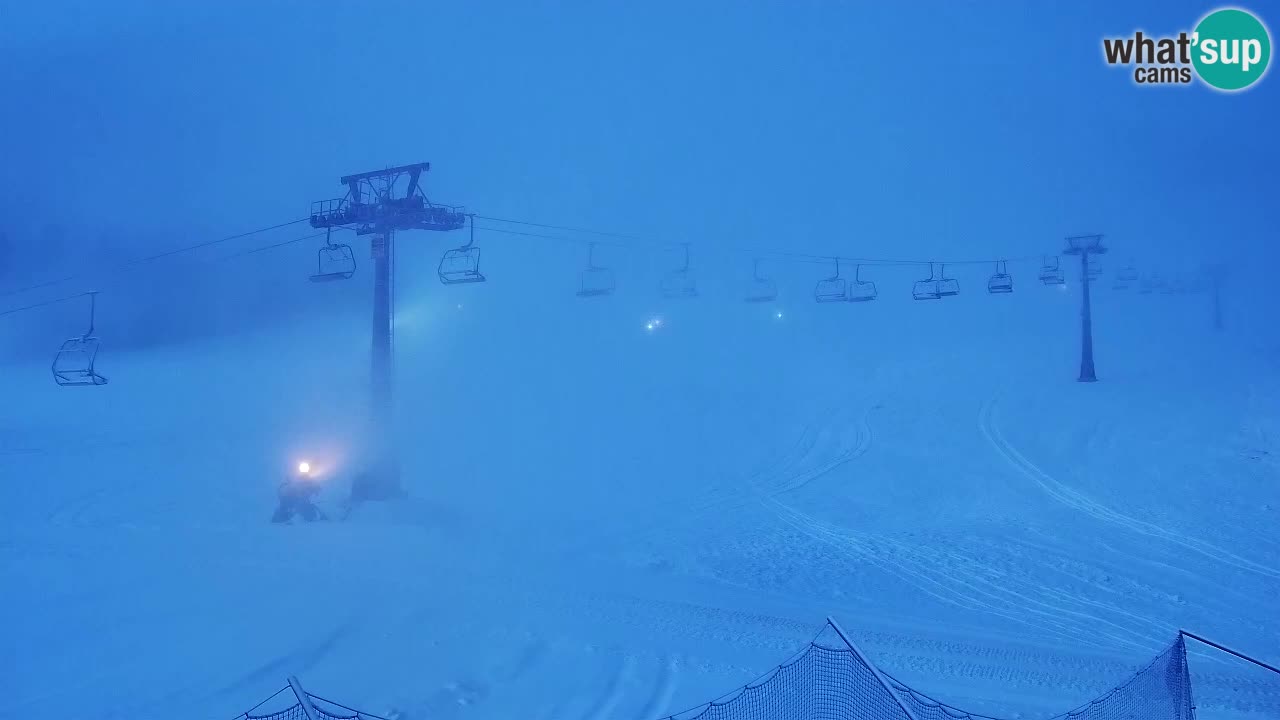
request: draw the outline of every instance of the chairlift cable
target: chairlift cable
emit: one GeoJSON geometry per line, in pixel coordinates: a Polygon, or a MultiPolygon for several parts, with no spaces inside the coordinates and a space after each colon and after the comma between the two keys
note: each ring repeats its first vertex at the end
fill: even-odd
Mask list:
{"type": "MultiPolygon", "coordinates": [[[[572,238],[563,236],[512,230],[485,226],[481,226],[476,229],[487,232],[492,232],[518,236],[529,237],[560,241],[568,243],[579,244],[586,241],[576,238],[572,238]]],[[[626,248],[632,246],[626,243],[595,240],[590,241],[600,245],[626,248]]],[[[486,219],[482,216],[476,216],[481,219],[486,219]]]]}
{"type": "MultiPolygon", "coordinates": [[[[225,256],[208,260],[206,262],[221,262],[275,249],[324,236],[326,233],[315,233],[282,242],[255,248],[225,256]]],[[[0,310],[0,317],[15,314],[56,304],[96,293],[97,291],[83,292],[6,310],[0,310]]],[[[124,270],[127,266],[120,266],[116,272],[124,270]]],[[[15,291],[14,294],[22,291],[15,291]]]]}
{"type": "MultiPolygon", "coordinates": [[[[637,241],[664,249],[674,249],[690,243],[662,242],[639,235],[512,219],[476,214],[476,218],[490,221],[597,235],[637,241]]],[[[841,261],[876,266],[921,266],[944,262],[951,265],[982,265],[994,262],[993,258],[977,259],[959,259],[933,260],[851,257],[841,255],[836,257],[841,261]]],[[[765,255],[824,265],[832,260],[834,256],[763,248],[755,248],[731,246],[719,249],[730,253],[750,255],[765,255]]],[[[578,238],[517,231],[491,227],[481,227],[486,231],[579,243],[590,242],[578,238]]],[[[1017,263],[1039,261],[1042,255],[1004,257],[1006,262],[1011,261],[1017,263]]],[[[628,243],[614,243],[625,247],[628,243]]]]}
{"type": "Polygon", "coordinates": [[[316,233],[269,245],[250,249],[211,260],[211,262],[219,262],[247,256],[276,249],[290,245],[324,236],[329,236],[327,231],[324,233],[316,233]]]}
{"type": "Polygon", "coordinates": [[[82,292],[75,294],[57,298],[16,308],[0,311],[0,317],[61,303],[87,296],[94,294],[90,292],[82,292]]]}
{"type": "MultiPolygon", "coordinates": [[[[471,213],[469,217],[472,236],[468,246],[474,246],[474,230],[574,243],[586,242],[614,247],[634,247],[636,243],[598,240],[587,241],[572,237],[486,226],[475,226],[476,219],[509,224],[594,235],[644,243],[650,249],[681,249],[688,253],[690,242],[659,242],[639,235],[507,218],[471,213]]],[[[896,266],[930,266],[932,277],[934,264],[973,265],[997,262],[1007,267],[1008,262],[1046,261],[1053,256],[1045,255],[1006,257],[1000,259],[924,260],[836,256],[761,248],[729,246],[717,249],[723,252],[780,258],[812,264],[827,264],[833,260],[877,267],[896,266]]],[[[170,257],[306,222],[310,217],[305,217],[174,249],[121,263],[109,271],[107,275],[170,257]]],[[[329,243],[332,227],[324,233],[314,233],[278,243],[239,252],[211,260],[216,262],[243,257],[322,237],[329,243]]],[[[17,295],[78,279],[79,275],[69,275],[16,289],[0,292],[0,298],[17,295]]],[[[1,317],[83,296],[83,293],[1,311],[1,317]]]]}
{"type": "Polygon", "coordinates": [[[475,214],[473,217],[483,220],[536,227],[547,229],[561,230],[581,233],[643,241],[649,241],[645,238],[637,235],[607,231],[603,231],[550,224],[538,223],[527,221],[475,214]]]}
{"type": "MultiPolygon", "coordinates": [[[[118,265],[113,269],[116,271],[166,258],[175,255],[212,246],[290,226],[308,221],[310,218],[300,218],[294,220],[195,244],[162,252],[157,254],[124,262],[118,265]]],[[[63,283],[78,279],[78,275],[69,275],[16,289],[0,292],[0,297],[7,297],[21,294],[63,283]]]]}

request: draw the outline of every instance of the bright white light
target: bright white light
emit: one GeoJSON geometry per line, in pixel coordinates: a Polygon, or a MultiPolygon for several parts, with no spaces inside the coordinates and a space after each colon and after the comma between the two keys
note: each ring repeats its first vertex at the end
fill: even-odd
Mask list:
{"type": "Polygon", "coordinates": [[[783,312],[779,311],[775,313],[775,317],[778,319],[782,319],[783,317],[783,312]]]}
{"type": "Polygon", "coordinates": [[[652,331],[655,327],[655,323],[651,321],[646,324],[646,329],[650,331],[652,331]]]}
{"type": "Polygon", "coordinates": [[[307,474],[311,472],[311,467],[309,463],[305,461],[298,463],[298,472],[301,474],[307,474]]]}

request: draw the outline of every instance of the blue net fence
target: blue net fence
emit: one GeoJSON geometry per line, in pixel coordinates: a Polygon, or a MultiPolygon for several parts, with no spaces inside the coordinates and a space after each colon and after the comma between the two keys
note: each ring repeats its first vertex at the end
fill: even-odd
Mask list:
{"type": "MultiPolygon", "coordinates": [[[[991,716],[966,711],[937,700],[901,682],[875,667],[833,621],[829,620],[823,631],[799,653],[758,679],[718,699],[658,720],[1002,720],[991,716]]],[[[1044,720],[1195,720],[1195,711],[1184,636],[1180,633],[1168,648],[1118,686],[1082,706],[1044,720]]],[[[305,692],[293,677],[288,685],[235,720],[387,720],[305,692]],[[274,702],[277,709],[269,712],[258,710],[274,702]]],[[[1278,674],[1278,669],[1221,648],[1278,674]]]]}
{"type": "Polygon", "coordinates": [[[814,643],[801,654],[768,675],[725,698],[673,716],[666,720],[802,720],[870,720],[874,719],[907,720],[911,718],[900,700],[877,677],[875,671],[848,650],[814,643]]]}
{"type": "MultiPolygon", "coordinates": [[[[965,711],[936,700],[904,684],[876,668],[831,620],[822,634],[797,655],[759,679],[715,701],[669,716],[661,720],[1002,720],[989,716],[965,711]],[[827,630],[834,631],[834,639],[820,640],[827,630]]],[[[1194,720],[1194,707],[1183,639],[1181,634],[1165,651],[1119,686],[1087,704],[1045,720],[1194,720]]]]}
{"type": "MultiPolygon", "coordinates": [[[[1100,697],[1076,709],[1054,716],[1050,720],[1112,720],[1129,719],[1194,720],[1194,709],[1184,643],[1179,635],[1175,642],[1148,665],[1123,683],[1100,697]]],[[[916,720],[1000,720],[989,716],[967,712],[938,701],[890,677],[889,682],[895,692],[911,710],[916,720]]]]}
{"type": "Polygon", "coordinates": [[[357,710],[345,705],[305,692],[295,678],[290,678],[290,683],[254,707],[238,716],[234,720],[388,720],[381,716],[357,710]],[[260,710],[265,707],[277,709],[260,710]]]}

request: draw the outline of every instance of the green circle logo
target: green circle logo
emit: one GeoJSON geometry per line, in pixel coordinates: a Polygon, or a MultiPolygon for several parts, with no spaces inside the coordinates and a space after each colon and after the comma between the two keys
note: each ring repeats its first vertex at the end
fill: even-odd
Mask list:
{"type": "Polygon", "coordinates": [[[1229,8],[1215,11],[1203,18],[1195,29],[1192,41],[1194,46],[1192,61],[1199,77],[1210,86],[1225,91],[1235,91],[1249,87],[1265,74],[1270,59],[1271,41],[1266,27],[1251,13],[1239,9],[1229,8]]]}

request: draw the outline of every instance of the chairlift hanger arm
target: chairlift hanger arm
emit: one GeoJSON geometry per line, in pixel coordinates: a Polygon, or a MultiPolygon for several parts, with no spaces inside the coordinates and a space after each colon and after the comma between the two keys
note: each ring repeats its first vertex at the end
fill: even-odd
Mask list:
{"type": "Polygon", "coordinates": [[[466,245],[461,249],[467,249],[473,247],[475,240],[475,214],[472,213],[467,216],[469,220],[469,239],[466,245]]]}
{"type": "Polygon", "coordinates": [[[91,291],[87,293],[89,295],[91,302],[89,327],[85,335],[86,338],[93,335],[96,316],[96,297],[97,291],[91,291]]]}

